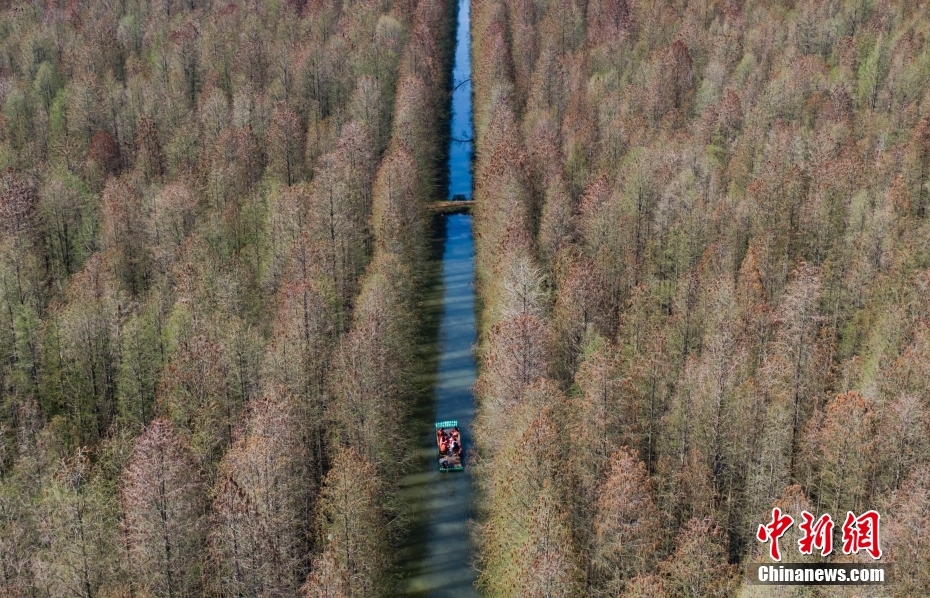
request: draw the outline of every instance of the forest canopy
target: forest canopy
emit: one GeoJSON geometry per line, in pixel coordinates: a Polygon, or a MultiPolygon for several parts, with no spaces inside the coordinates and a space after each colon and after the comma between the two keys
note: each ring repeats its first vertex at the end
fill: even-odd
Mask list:
{"type": "Polygon", "coordinates": [[[396,498],[399,479],[410,463],[409,406],[417,395],[418,287],[428,275],[426,203],[436,196],[453,12],[443,1],[283,2],[40,2],[4,4],[0,18],[0,423],[0,594],[6,596],[388,596],[396,586],[394,553],[407,516],[396,498]]]}
{"type": "MultiPolygon", "coordinates": [[[[846,512],[881,511],[884,560],[897,571],[894,583],[883,588],[855,588],[856,595],[914,596],[930,589],[927,543],[915,532],[927,523],[930,440],[930,327],[930,85],[930,20],[926,6],[911,2],[833,2],[476,0],[472,2],[476,139],[475,194],[479,294],[483,300],[481,370],[476,389],[482,518],[479,530],[481,586],[488,596],[756,596],[739,573],[747,563],[770,558],[755,534],[777,506],[801,523],[801,511],[833,514],[838,541],[846,512]],[[526,455],[525,446],[542,447],[538,455],[526,455]]],[[[840,588],[780,588],[780,595],[853,595],[840,588]]],[[[781,543],[797,557],[797,526],[781,543]]],[[[831,558],[872,562],[865,553],[844,557],[838,547],[831,558]]]]}
{"type": "MultiPolygon", "coordinates": [[[[833,515],[837,548],[845,512],[881,511],[882,564],[891,565],[894,583],[854,594],[905,597],[930,593],[930,515],[930,13],[918,2],[866,0],[471,0],[475,149],[473,213],[479,336],[474,441],[465,457],[479,506],[472,529],[479,591],[488,596],[594,597],[758,596],[743,575],[751,563],[772,563],[756,532],[777,510],[802,522],[802,512],[833,515]]],[[[422,293],[434,276],[429,204],[443,194],[455,5],[447,0],[97,1],[0,2],[0,596],[355,598],[397,595],[401,582],[397,553],[413,516],[399,489],[418,461],[414,408],[423,397],[429,317],[422,293]]],[[[868,553],[797,556],[792,560],[873,563],[868,553]]],[[[783,596],[853,596],[846,588],[789,588],[783,596]]],[[[796,552],[799,524],[782,538],[782,550],[796,552]]]]}

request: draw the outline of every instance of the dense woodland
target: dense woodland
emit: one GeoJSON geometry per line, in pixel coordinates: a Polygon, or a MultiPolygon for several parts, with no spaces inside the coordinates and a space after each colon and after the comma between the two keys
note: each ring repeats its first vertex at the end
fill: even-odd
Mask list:
{"type": "MultiPolygon", "coordinates": [[[[930,475],[930,13],[918,2],[862,0],[796,2],[567,0],[472,0],[477,278],[481,315],[474,471],[481,505],[475,532],[480,591],[490,596],[773,596],[743,582],[743,566],[769,558],[754,534],[776,505],[793,515],[881,511],[881,542],[895,582],[883,588],[780,588],[777,596],[915,596],[930,591],[930,475]]],[[[414,456],[410,408],[421,394],[422,289],[430,277],[428,200],[436,199],[444,147],[454,4],[443,0],[240,2],[3,2],[0,29],[0,595],[15,597],[366,597],[397,593],[396,551],[409,516],[396,491],[414,456]]],[[[781,540],[793,552],[797,527],[781,540]]]]}
{"type": "MultiPolygon", "coordinates": [[[[479,291],[483,302],[480,357],[477,477],[481,487],[480,586],[488,596],[916,596],[930,593],[930,331],[930,17],[925,3],[887,1],[472,0],[473,66],[477,144],[475,195],[479,291]],[[744,585],[742,566],[770,557],[754,536],[775,505],[800,519],[802,509],[837,520],[833,559],[872,562],[869,556],[843,557],[838,536],[846,511],[880,510],[883,562],[891,564],[895,583],[884,587],[761,588],[744,585]]],[[[797,525],[782,540],[782,550],[799,562],[797,525]]]]}
{"type": "Polygon", "coordinates": [[[0,595],[12,597],[366,597],[392,594],[397,576],[393,554],[407,518],[395,491],[412,453],[405,417],[417,393],[418,287],[429,274],[426,202],[434,198],[446,118],[454,6],[442,1],[128,2],[33,2],[5,5],[0,16],[0,391],[0,595]]]}

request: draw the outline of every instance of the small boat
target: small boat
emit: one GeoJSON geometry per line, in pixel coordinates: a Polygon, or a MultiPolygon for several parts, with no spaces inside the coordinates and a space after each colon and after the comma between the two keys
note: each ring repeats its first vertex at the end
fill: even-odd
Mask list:
{"type": "Polygon", "coordinates": [[[458,426],[457,420],[446,420],[435,423],[439,470],[442,471],[464,471],[462,438],[458,426]]]}

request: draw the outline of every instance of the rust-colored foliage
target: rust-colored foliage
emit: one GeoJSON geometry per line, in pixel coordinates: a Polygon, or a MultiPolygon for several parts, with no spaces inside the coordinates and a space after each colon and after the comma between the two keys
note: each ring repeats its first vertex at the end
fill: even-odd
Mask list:
{"type": "Polygon", "coordinates": [[[726,553],[727,541],[725,532],[713,521],[708,519],[703,520],[691,519],[679,535],[675,550],[660,568],[666,579],[666,588],[674,595],[691,592],[698,595],[725,596],[731,591],[735,583],[735,568],[727,563],[726,553]]]}
{"type": "Polygon", "coordinates": [[[600,0],[588,3],[586,17],[588,28],[588,41],[594,45],[615,43],[630,31],[632,26],[630,9],[627,0],[600,0]]]}
{"type": "Polygon", "coordinates": [[[102,201],[102,244],[113,256],[113,266],[119,277],[128,287],[129,291],[134,294],[142,291],[149,279],[151,272],[151,251],[146,238],[145,212],[139,192],[126,178],[110,179],[103,191],[102,201]]]}
{"type": "Polygon", "coordinates": [[[139,120],[136,137],[137,155],[137,163],[146,179],[150,181],[156,179],[164,174],[165,168],[165,159],[163,154],[162,145],[156,125],[151,115],[143,115],[139,120]]]}
{"type": "Polygon", "coordinates": [[[611,455],[609,473],[599,485],[593,521],[594,536],[592,560],[603,579],[601,589],[614,596],[624,585],[624,580],[649,572],[655,559],[660,537],[660,518],[658,510],[653,503],[649,479],[644,464],[628,449],[622,447],[611,455]]]}
{"type": "Polygon", "coordinates": [[[88,159],[94,162],[105,172],[109,174],[117,173],[121,165],[121,154],[119,146],[115,139],[108,133],[104,131],[98,131],[92,136],[88,152],[88,159]]]}
{"type": "Polygon", "coordinates": [[[38,199],[33,186],[30,182],[19,177],[12,168],[8,168],[0,180],[0,224],[5,235],[17,236],[28,235],[33,232],[38,223],[38,199]]]}
{"type": "Polygon", "coordinates": [[[168,421],[159,419],[151,422],[136,441],[120,482],[120,495],[124,516],[122,528],[131,557],[130,564],[136,582],[144,591],[167,596],[195,594],[203,586],[198,567],[202,557],[204,497],[200,484],[199,471],[190,452],[168,421]]]}
{"type": "Polygon", "coordinates": [[[343,592],[348,596],[376,595],[383,591],[391,555],[387,549],[387,534],[386,521],[378,499],[383,489],[375,464],[352,448],[344,448],[335,453],[333,463],[322,488],[319,505],[321,541],[324,548],[322,558],[316,562],[323,567],[310,578],[304,588],[305,596],[333,596],[343,592]]]}
{"type": "Polygon", "coordinates": [[[269,166],[280,178],[285,185],[290,186],[300,179],[303,174],[304,144],[304,133],[297,115],[288,106],[281,104],[276,107],[272,116],[272,120],[268,135],[269,166]]]}
{"type": "MultiPolygon", "coordinates": [[[[552,343],[545,371],[572,392],[564,413],[572,428],[563,459],[574,467],[573,545],[590,572],[595,483],[608,453],[589,430],[601,431],[641,453],[669,541],[661,549],[677,547],[662,566],[650,565],[606,595],[728,595],[735,591],[730,565],[752,553],[747,524],[800,482],[817,508],[861,510],[890,496],[917,467],[928,419],[920,398],[927,380],[925,311],[919,299],[928,289],[920,238],[925,235],[930,121],[925,115],[926,90],[917,65],[928,30],[911,19],[912,5],[888,4],[869,12],[840,8],[854,27],[838,37],[827,31],[832,9],[823,3],[771,5],[638,3],[599,0],[582,5],[568,1],[529,6],[517,0],[483,0],[472,3],[477,144],[475,193],[479,288],[484,302],[482,356],[487,361],[478,382],[481,466],[511,468],[512,456],[502,454],[508,430],[498,422],[521,405],[502,349],[531,341],[500,333],[523,315],[514,300],[528,272],[542,272],[544,294],[532,302],[552,343]],[[873,37],[882,26],[889,37],[873,37]]],[[[485,529],[486,578],[504,578],[513,553],[502,547],[496,530],[485,529]]],[[[513,487],[504,484],[487,503],[490,518],[506,513],[513,487]]],[[[587,575],[585,592],[597,593],[597,577],[587,575]]],[[[500,523],[526,534],[523,522],[500,523]]]]}
{"type": "Polygon", "coordinates": [[[210,541],[212,558],[217,568],[217,581],[224,591],[234,593],[252,591],[259,588],[280,593],[294,593],[303,581],[308,563],[310,524],[309,518],[316,490],[311,481],[312,459],[302,419],[305,414],[297,397],[276,389],[254,403],[249,412],[241,435],[226,454],[220,466],[221,476],[220,494],[213,502],[210,541]]]}

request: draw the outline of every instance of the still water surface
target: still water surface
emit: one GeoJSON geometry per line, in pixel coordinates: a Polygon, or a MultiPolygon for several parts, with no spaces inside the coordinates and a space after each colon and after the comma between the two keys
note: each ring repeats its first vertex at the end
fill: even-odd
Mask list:
{"type": "Polygon", "coordinates": [[[474,410],[472,388],[476,375],[476,364],[471,349],[476,340],[473,281],[474,252],[470,216],[458,214],[445,217],[445,240],[443,245],[441,289],[433,289],[434,293],[442,292],[442,313],[439,330],[438,365],[434,388],[435,399],[420,415],[423,434],[418,455],[418,469],[405,478],[402,499],[413,510],[414,524],[401,556],[405,592],[408,596],[449,597],[478,596],[473,586],[476,575],[473,565],[468,522],[473,515],[473,490],[470,470],[467,464],[465,471],[440,473],[437,468],[434,431],[430,426],[435,420],[458,419],[466,451],[473,446],[470,431],[474,410]]]}
{"type": "Polygon", "coordinates": [[[449,188],[448,193],[450,198],[460,195],[472,200],[472,182],[471,163],[473,142],[472,101],[472,93],[470,63],[470,9],[469,0],[460,0],[458,6],[458,17],[456,33],[456,43],[453,73],[453,85],[451,135],[449,154],[449,188]]]}
{"type": "MultiPolygon", "coordinates": [[[[443,215],[438,227],[442,232],[442,277],[438,284],[427,290],[424,300],[441,313],[436,350],[437,365],[433,388],[434,400],[416,413],[423,433],[418,454],[417,468],[403,480],[402,498],[413,512],[413,526],[400,555],[404,591],[407,596],[438,598],[443,597],[473,597],[479,595],[473,585],[476,577],[470,540],[469,520],[473,517],[473,489],[470,471],[441,473],[437,470],[435,437],[432,423],[439,420],[458,419],[466,451],[473,447],[470,429],[474,412],[473,386],[476,376],[476,363],[471,349],[476,342],[474,279],[474,248],[470,214],[443,215]]],[[[459,0],[453,79],[451,138],[449,152],[449,197],[462,196],[472,200],[472,119],[470,65],[469,0],[459,0]]]]}

